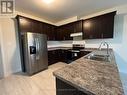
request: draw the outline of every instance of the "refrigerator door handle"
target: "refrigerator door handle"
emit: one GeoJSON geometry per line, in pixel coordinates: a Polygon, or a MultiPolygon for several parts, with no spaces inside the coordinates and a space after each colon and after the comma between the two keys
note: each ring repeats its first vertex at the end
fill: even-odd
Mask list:
{"type": "Polygon", "coordinates": [[[39,52],[39,42],[38,38],[35,38],[36,48],[37,53],[36,54],[36,60],[39,60],[40,59],[39,52]]]}

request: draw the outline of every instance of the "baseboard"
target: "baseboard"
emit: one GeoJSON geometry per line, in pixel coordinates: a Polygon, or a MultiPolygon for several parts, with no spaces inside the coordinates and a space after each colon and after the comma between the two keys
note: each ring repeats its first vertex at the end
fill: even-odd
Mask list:
{"type": "Polygon", "coordinates": [[[3,77],[4,78],[8,77],[16,73],[21,72],[21,69],[18,69],[12,72],[5,73],[3,77]]]}

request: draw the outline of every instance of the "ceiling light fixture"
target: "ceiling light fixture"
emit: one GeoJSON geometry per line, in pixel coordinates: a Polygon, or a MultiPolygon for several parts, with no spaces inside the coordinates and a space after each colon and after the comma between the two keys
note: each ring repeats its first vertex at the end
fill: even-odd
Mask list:
{"type": "Polygon", "coordinates": [[[50,4],[55,0],[43,0],[43,2],[45,2],[46,4],[50,4]]]}

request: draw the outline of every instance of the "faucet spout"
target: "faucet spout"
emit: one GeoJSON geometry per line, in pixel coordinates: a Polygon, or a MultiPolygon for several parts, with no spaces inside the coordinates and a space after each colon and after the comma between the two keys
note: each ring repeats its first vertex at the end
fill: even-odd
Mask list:
{"type": "Polygon", "coordinates": [[[108,47],[107,48],[107,55],[109,55],[109,44],[106,42],[102,42],[99,47],[99,50],[102,50],[102,45],[106,46],[105,45],[108,47]]]}

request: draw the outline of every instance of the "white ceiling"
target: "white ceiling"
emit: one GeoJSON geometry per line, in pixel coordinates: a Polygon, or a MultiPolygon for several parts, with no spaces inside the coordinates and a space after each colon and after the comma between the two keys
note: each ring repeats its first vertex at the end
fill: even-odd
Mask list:
{"type": "Polygon", "coordinates": [[[75,16],[87,15],[93,13],[104,10],[108,8],[114,7],[119,5],[126,4],[127,4],[127,0],[55,0],[50,4],[49,5],[43,2],[43,0],[15,0],[16,2],[16,10],[23,12],[26,12],[30,14],[34,14],[39,17],[43,17],[42,18],[50,21],[54,23],[55,23],[64,19],[65,19],[75,16]]]}

